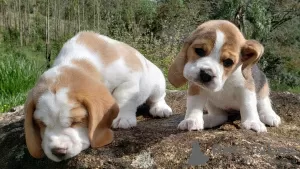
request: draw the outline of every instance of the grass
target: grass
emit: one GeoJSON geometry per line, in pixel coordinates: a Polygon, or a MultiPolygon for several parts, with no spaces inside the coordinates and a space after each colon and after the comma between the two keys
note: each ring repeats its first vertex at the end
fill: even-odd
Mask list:
{"type": "MultiPolygon", "coordinates": [[[[45,61],[42,53],[38,52],[34,49],[28,47],[18,48],[9,47],[2,44],[0,47],[0,112],[6,112],[12,108],[19,105],[24,104],[28,92],[34,85],[37,79],[44,70],[45,72],[45,61]]],[[[156,50],[142,51],[145,56],[162,70],[163,74],[167,77],[168,70],[173,60],[174,56],[176,56],[177,51],[172,53],[167,51],[166,53],[160,49],[156,48],[156,50]]],[[[271,85],[272,91],[287,91],[295,93],[300,93],[300,86],[296,87],[292,87],[282,84],[277,84],[273,82],[271,85]]],[[[187,90],[187,85],[177,88],[173,87],[166,78],[167,85],[167,89],[174,90],[187,90]]]]}
{"type": "Polygon", "coordinates": [[[271,85],[272,91],[286,91],[294,93],[300,93],[300,86],[292,87],[289,86],[284,84],[278,84],[274,83],[272,84],[271,85]]]}
{"type": "Polygon", "coordinates": [[[0,53],[0,80],[1,78],[0,85],[0,112],[5,112],[15,106],[20,105],[24,103],[28,92],[33,86],[36,80],[44,69],[44,67],[39,59],[33,59],[29,57],[26,53],[19,53],[19,50],[15,51],[8,52],[4,52],[2,47],[0,53]]]}

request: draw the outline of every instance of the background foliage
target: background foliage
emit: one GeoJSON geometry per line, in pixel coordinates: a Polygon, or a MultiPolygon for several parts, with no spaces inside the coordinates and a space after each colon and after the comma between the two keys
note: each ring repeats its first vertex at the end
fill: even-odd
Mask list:
{"type": "MultiPolygon", "coordinates": [[[[34,85],[37,78],[50,65],[65,41],[81,30],[93,30],[129,44],[136,48],[157,65],[166,73],[171,62],[178,52],[184,38],[201,23],[210,19],[228,19],[235,23],[247,37],[261,41],[265,47],[265,53],[259,64],[270,79],[273,90],[283,90],[300,91],[300,57],[300,2],[296,0],[226,0],[222,1],[214,0],[209,1],[199,0],[63,0],[0,0],[0,108],[0,112],[7,111],[10,107],[24,103],[27,91],[34,85]]],[[[173,87],[168,84],[168,89],[173,87]]]]}

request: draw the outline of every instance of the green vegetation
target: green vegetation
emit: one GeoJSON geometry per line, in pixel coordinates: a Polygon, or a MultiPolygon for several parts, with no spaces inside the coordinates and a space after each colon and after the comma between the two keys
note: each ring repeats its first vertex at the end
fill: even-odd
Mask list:
{"type": "MultiPolygon", "coordinates": [[[[185,37],[201,23],[210,19],[227,19],[233,21],[242,31],[246,37],[261,41],[265,47],[265,53],[259,64],[269,78],[273,90],[286,90],[294,92],[300,92],[300,28],[300,4],[298,0],[252,0],[226,0],[222,1],[214,0],[210,1],[198,0],[63,0],[25,0],[0,0],[0,112],[6,111],[10,108],[23,103],[26,98],[26,94],[36,81],[39,76],[52,62],[65,41],[81,30],[92,30],[130,44],[161,68],[166,76],[170,64],[178,52],[185,37]]],[[[166,84],[169,89],[173,88],[170,84],[166,84]]]]}
{"type": "Polygon", "coordinates": [[[1,59],[0,66],[0,73],[1,71],[0,77],[1,81],[0,86],[0,113],[9,110],[13,106],[23,104],[26,98],[28,89],[29,89],[33,86],[36,79],[41,73],[44,69],[38,61],[34,60],[34,58],[27,57],[26,52],[19,50],[13,52],[9,49],[3,50],[2,48],[0,59],[1,59]]]}

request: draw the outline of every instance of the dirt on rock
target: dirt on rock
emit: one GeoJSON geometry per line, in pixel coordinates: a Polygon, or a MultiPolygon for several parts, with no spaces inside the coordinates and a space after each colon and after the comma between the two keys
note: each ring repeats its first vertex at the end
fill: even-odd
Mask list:
{"type": "Polygon", "coordinates": [[[8,169],[27,168],[32,169],[49,168],[53,169],[60,168],[106,168],[110,169],[129,168],[164,168],[168,169],[185,168],[210,168],[208,169],[226,168],[300,168],[300,95],[285,92],[275,93],[271,94],[274,109],[282,119],[283,123],[278,128],[268,127],[268,133],[257,133],[253,131],[241,129],[239,116],[231,116],[227,123],[215,128],[201,131],[194,131],[190,132],[177,130],[177,126],[184,117],[186,97],[185,92],[177,91],[170,91],[167,95],[167,102],[172,108],[174,113],[171,117],[163,119],[154,118],[150,117],[146,106],[140,108],[138,114],[138,126],[129,130],[115,130],[115,139],[110,145],[97,149],[87,149],[75,157],[58,163],[52,161],[47,158],[39,159],[35,159],[30,156],[25,144],[24,131],[23,132],[24,113],[21,106],[14,113],[5,113],[0,116],[0,169],[8,169]],[[202,153],[209,158],[205,164],[195,166],[188,164],[189,158],[191,157],[193,144],[199,145],[202,153]]]}

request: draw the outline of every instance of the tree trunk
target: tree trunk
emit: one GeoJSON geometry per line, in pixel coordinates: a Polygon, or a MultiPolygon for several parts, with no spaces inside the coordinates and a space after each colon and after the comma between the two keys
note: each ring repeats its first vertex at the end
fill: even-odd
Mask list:
{"type": "Polygon", "coordinates": [[[78,17],[77,15],[78,22],[78,26],[77,30],[79,33],[80,29],[80,0],[78,0],[77,3],[77,7],[78,17]]]}
{"type": "Polygon", "coordinates": [[[19,0],[18,6],[19,10],[18,8],[19,12],[19,24],[20,38],[20,45],[22,48],[23,44],[23,24],[22,19],[21,4],[21,0],[19,0]]]}
{"type": "Polygon", "coordinates": [[[49,27],[49,9],[50,7],[49,0],[47,0],[47,1],[46,5],[47,4],[46,25],[46,64],[47,68],[50,68],[51,54],[50,38],[49,32],[50,34],[49,27]]]}

